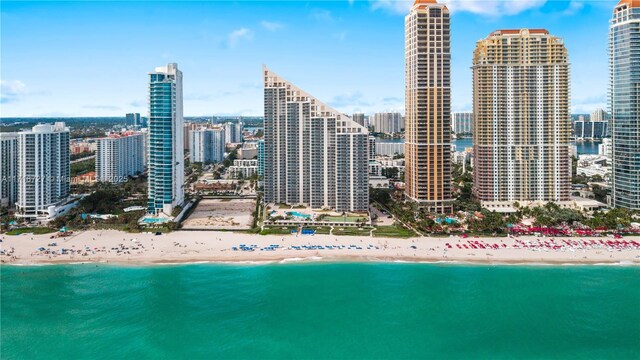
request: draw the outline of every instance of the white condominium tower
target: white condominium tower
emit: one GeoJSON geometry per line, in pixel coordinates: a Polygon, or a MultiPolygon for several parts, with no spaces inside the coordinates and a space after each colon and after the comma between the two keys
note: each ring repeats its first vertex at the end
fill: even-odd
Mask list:
{"type": "Polygon", "coordinates": [[[30,130],[18,132],[18,188],[17,211],[16,216],[30,218],[47,219],[56,214],[53,208],[68,197],[70,188],[70,159],[69,130],[62,121],[54,124],[40,124],[35,126],[30,130]]]}
{"type": "Polygon", "coordinates": [[[366,211],[368,207],[368,130],[350,119],[351,118],[329,107],[296,86],[263,67],[264,93],[264,145],[264,176],[265,202],[272,203],[300,204],[314,208],[330,208],[339,211],[366,211]]]}
{"type": "Polygon", "coordinates": [[[126,182],[129,176],[133,176],[138,175],[144,172],[144,158],[145,134],[138,132],[125,132],[119,134],[115,133],[108,136],[97,140],[96,163],[96,180],[98,181],[115,183],[126,182]]]}
{"type": "Polygon", "coordinates": [[[225,142],[225,134],[226,132],[224,128],[199,128],[201,129],[191,131],[190,134],[191,139],[190,141],[191,147],[190,152],[191,162],[210,163],[216,163],[224,160],[225,142]]]}
{"type": "Polygon", "coordinates": [[[178,70],[177,64],[171,63],[166,66],[156,68],[154,72],[149,73],[150,78],[149,85],[148,152],[148,213],[155,214],[162,212],[170,216],[175,206],[181,206],[184,200],[184,134],[182,72],[178,70]]]}
{"type": "Polygon", "coordinates": [[[612,196],[613,206],[631,209],[640,210],[640,0],[621,0],[614,8],[613,17],[610,22],[610,92],[609,104],[611,112],[610,131],[612,142],[612,196]]]}
{"type": "Polygon", "coordinates": [[[477,42],[473,58],[473,83],[474,195],[483,202],[548,201],[570,201],[571,167],[570,151],[571,125],[569,98],[569,64],[567,50],[562,39],[549,34],[547,30],[540,29],[496,30],[486,38],[477,42]]]}
{"type": "Polygon", "coordinates": [[[18,162],[18,133],[10,133],[4,132],[0,134],[0,208],[13,208],[17,199],[18,162]]]}
{"type": "Polygon", "coordinates": [[[375,113],[371,122],[375,132],[382,133],[388,133],[388,134],[401,132],[404,128],[404,123],[403,118],[401,114],[396,112],[383,112],[381,113],[375,113]]]}
{"type": "Polygon", "coordinates": [[[449,11],[445,5],[439,4],[434,0],[416,0],[405,20],[405,195],[407,200],[413,201],[428,211],[444,213],[452,212],[451,183],[451,137],[450,118],[451,114],[450,67],[451,58],[450,47],[450,20],[449,11]]]}

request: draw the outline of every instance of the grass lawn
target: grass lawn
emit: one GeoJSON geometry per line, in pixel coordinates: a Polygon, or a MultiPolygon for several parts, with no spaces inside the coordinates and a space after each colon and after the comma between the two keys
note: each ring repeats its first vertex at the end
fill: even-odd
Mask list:
{"type": "Polygon", "coordinates": [[[400,226],[392,225],[388,226],[378,226],[374,232],[373,230],[373,237],[394,237],[407,238],[416,236],[416,234],[411,230],[406,229],[400,226]]]}
{"type": "Polygon", "coordinates": [[[370,236],[369,235],[371,228],[366,227],[362,228],[352,227],[346,227],[344,228],[334,228],[332,235],[337,235],[359,236],[368,236],[370,236]]]}
{"type": "Polygon", "coordinates": [[[260,235],[287,235],[291,234],[291,230],[296,229],[298,228],[293,227],[271,227],[269,228],[265,227],[264,230],[260,231],[260,235]]]}
{"type": "MultiPolygon", "coordinates": [[[[328,235],[330,232],[330,228],[328,227],[310,227],[315,230],[315,234],[321,234],[328,235]]],[[[307,229],[307,227],[304,228],[307,229]]]]}
{"type": "Polygon", "coordinates": [[[7,235],[19,235],[27,233],[31,233],[37,235],[51,233],[56,231],[57,230],[51,228],[45,227],[35,227],[31,228],[19,228],[13,229],[7,232],[7,235]]]}
{"type": "Polygon", "coordinates": [[[327,216],[323,218],[323,221],[338,222],[355,222],[361,219],[366,219],[365,217],[351,216],[344,217],[342,216],[327,216]]]}

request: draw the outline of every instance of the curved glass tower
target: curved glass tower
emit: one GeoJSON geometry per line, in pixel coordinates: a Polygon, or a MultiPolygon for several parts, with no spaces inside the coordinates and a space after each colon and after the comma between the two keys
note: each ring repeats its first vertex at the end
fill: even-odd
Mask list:
{"type": "Polygon", "coordinates": [[[613,206],[634,209],[640,209],[640,0],[621,0],[615,8],[610,26],[610,97],[611,121],[610,130],[612,137],[612,198],[613,206]]]}

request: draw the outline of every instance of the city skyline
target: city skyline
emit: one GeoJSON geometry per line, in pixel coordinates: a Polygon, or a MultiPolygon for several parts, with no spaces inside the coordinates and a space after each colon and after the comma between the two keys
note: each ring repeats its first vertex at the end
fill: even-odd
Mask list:
{"type": "MultiPolygon", "coordinates": [[[[344,113],[363,112],[403,111],[404,95],[402,48],[403,17],[411,2],[392,1],[356,2],[313,1],[305,3],[280,2],[156,3],[111,4],[107,3],[2,3],[2,98],[3,116],[118,116],[126,112],[139,112],[146,116],[147,101],[142,74],[154,63],[178,62],[188,75],[185,79],[185,114],[189,116],[211,115],[262,115],[262,85],[256,80],[263,62],[278,68],[286,68],[291,79],[344,113]],[[175,46],[152,46],[151,38],[159,25],[144,22],[142,15],[149,11],[159,16],[171,12],[176,14],[176,30],[168,35],[175,46]],[[293,51],[287,44],[309,37],[324,48],[344,54],[334,63],[310,53],[293,51]],[[308,64],[329,78],[321,83],[308,76],[300,63],[308,64]],[[101,78],[101,88],[94,87],[96,78],[101,78]],[[257,10],[247,13],[247,7],[257,10]]],[[[521,1],[518,6],[505,2],[484,2],[481,7],[474,1],[444,1],[452,10],[452,111],[471,111],[471,59],[474,42],[501,28],[546,28],[564,39],[571,54],[572,72],[572,113],[589,113],[597,107],[606,108],[606,91],[608,84],[607,34],[609,14],[616,1],[521,1]]]]}

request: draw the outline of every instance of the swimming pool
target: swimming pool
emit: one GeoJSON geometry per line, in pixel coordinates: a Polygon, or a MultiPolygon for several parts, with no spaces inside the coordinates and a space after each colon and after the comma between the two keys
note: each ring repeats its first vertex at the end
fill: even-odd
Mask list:
{"type": "Polygon", "coordinates": [[[148,224],[163,223],[168,221],[168,219],[162,218],[145,218],[141,221],[148,224]]]}
{"type": "Polygon", "coordinates": [[[287,212],[287,215],[292,215],[290,216],[298,217],[306,219],[312,218],[310,214],[306,214],[295,211],[291,211],[293,212],[287,212]]]}

